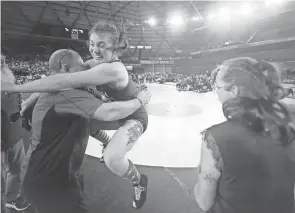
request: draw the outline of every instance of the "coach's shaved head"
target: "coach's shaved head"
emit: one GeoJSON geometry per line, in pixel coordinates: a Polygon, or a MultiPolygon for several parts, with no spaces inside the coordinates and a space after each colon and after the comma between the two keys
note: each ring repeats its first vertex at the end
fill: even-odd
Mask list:
{"type": "Polygon", "coordinates": [[[66,72],[75,72],[84,70],[84,63],[80,55],[76,52],[72,50],[66,49],[62,49],[55,51],[51,56],[49,60],[49,68],[52,74],[66,72]]]}

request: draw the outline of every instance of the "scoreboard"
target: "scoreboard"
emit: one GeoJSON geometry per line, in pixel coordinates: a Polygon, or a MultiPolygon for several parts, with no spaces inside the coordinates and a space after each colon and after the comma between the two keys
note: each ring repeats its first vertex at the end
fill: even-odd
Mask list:
{"type": "Polygon", "coordinates": [[[34,28],[32,34],[36,34],[44,36],[48,36],[55,37],[71,39],[76,40],[88,40],[88,30],[86,29],[82,29],[66,27],[58,26],[54,26],[46,24],[39,24],[38,26],[34,28]]]}

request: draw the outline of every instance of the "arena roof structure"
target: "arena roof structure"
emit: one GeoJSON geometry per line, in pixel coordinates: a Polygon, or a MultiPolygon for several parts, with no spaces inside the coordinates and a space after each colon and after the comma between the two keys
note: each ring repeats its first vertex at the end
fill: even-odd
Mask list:
{"type": "MultiPolygon", "coordinates": [[[[83,31],[89,30],[98,20],[112,21],[119,25],[123,18],[126,22],[126,26],[131,47],[128,51],[128,56],[134,56],[138,47],[146,50],[148,56],[176,56],[182,53],[188,53],[200,48],[213,39],[208,35],[208,28],[211,34],[222,34],[221,31],[228,27],[229,19],[231,19],[230,24],[232,28],[239,29],[240,33],[244,33],[248,30],[249,35],[254,32],[253,26],[262,28],[266,26],[273,27],[280,25],[284,25],[288,27],[295,26],[295,6],[294,2],[286,2],[287,6],[282,3],[278,3],[272,5],[261,2],[243,4],[236,2],[188,1],[12,1],[1,1],[1,25],[2,35],[33,35],[37,33],[36,29],[42,25],[52,26],[53,27],[50,31],[51,35],[59,34],[60,29],[83,31]],[[283,17],[278,21],[264,21],[272,17],[279,17],[283,17]],[[245,23],[249,23],[253,28],[245,27],[245,23]],[[228,17],[232,10],[235,12],[232,17],[228,17]],[[256,6],[256,10],[250,8],[256,6]],[[240,20],[236,19],[239,14],[240,20]]],[[[87,40],[87,35],[84,35],[83,40],[87,40]]],[[[228,32],[223,35],[229,36],[228,32]]]]}

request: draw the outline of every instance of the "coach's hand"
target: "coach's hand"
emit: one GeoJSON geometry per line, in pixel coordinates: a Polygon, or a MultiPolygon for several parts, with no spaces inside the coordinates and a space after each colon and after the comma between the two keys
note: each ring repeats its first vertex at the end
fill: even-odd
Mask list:
{"type": "Polygon", "coordinates": [[[138,86],[138,90],[141,91],[148,89],[146,88],[148,87],[144,84],[142,84],[138,86]]]}
{"type": "Polygon", "coordinates": [[[30,106],[31,105],[27,102],[29,101],[23,101],[21,104],[21,108],[20,115],[23,116],[24,114],[30,106]]]}
{"type": "Polygon", "coordinates": [[[104,95],[103,96],[102,94],[101,99],[104,103],[108,103],[113,101],[112,100],[104,95]]]}
{"type": "Polygon", "coordinates": [[[143,107],[144,106],[147,105],[150,101],[151,97],[151,93],[146,90],[140,92],[139,93],[137,97],[141,102],[143,107]]]}
{"type": "Polygon", "coordinates": [[[20,115],[23,116],[24,116],[27,110],[33,107],[35,106],[33,105],[35,105],[37,101],[40,96],[40,93],[33,93],[32,95],[21,103],[21,108],[20,115]]]}
{"type": "Polygon", "coordinates": [[[95,89],[96,90],[92,90],[94,91],[90,93],[94,93],[92,94],[97,98],[101,100],[105,103],[108,103],[112,101],[110,99],[106,97],[104,93],[100,91],[95,89]]]}

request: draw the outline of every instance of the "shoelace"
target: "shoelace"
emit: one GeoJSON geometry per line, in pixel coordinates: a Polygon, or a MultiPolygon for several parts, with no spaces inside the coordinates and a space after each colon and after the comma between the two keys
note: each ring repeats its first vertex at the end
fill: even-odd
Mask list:
{"type": "Polygon", "coordinates": [[[138,200],[140,199],[141,193],[142,192],[146,189],[145,188],[140,186],[136,186],[135,188],[134,186],[135,194],[135,199],[138,200]]]}
{"type": "Polygon", "coordinates": [[[102,144],[102,153],[104,153],[105,149],[106,149],[108,144],[102,144]]]}

